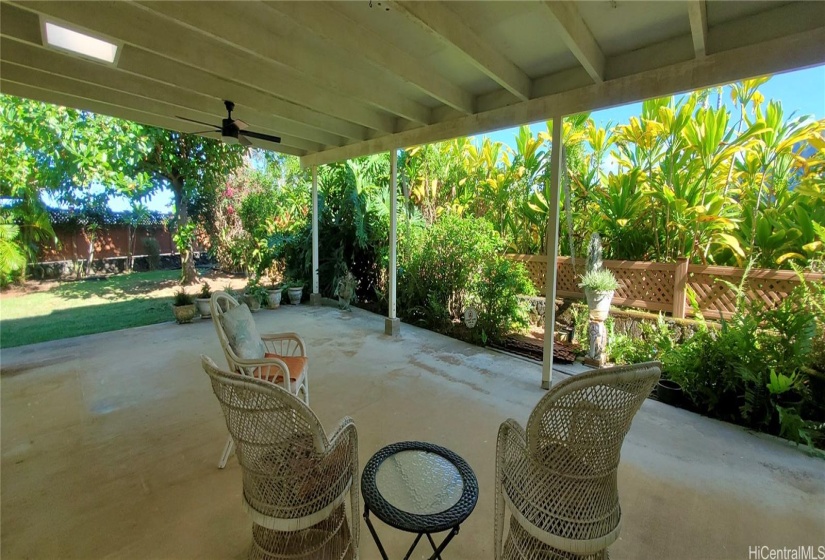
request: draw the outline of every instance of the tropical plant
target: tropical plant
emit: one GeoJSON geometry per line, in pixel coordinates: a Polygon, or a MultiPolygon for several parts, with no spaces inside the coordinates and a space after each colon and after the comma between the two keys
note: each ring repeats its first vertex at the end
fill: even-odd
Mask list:
{"type": "Polygon", "coordinates": [[[583,275],[579,284],[579,287],[596,292],[611,292],[616,290],[619,284],[611,270],[604,269],[587,272],[583,275]]]}
{"type": "Polygon", "coordinates": [[[19,234],[19,227],[15,224],[9,222],[5,217],[0,220],[0,287],[4,287],[21,276],[26,263],[26,257],[20,246],[16,241],[19,234]]]}

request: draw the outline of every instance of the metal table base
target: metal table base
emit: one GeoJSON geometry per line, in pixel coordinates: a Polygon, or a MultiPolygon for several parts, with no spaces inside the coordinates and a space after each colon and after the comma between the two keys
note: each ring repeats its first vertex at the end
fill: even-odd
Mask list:
{"type": "MultiPolygon", "coordinates": [[[[408,560],[418,544],[422,536],[426,536],[432,547],[434,552],[432,556],[428,560],[442,560],[441,554],[453,538],[453,537],[459,533],[460,525],[452,528],[440,545],[436,546],[431,534],[427,532],[419,532],[404,558],[404,560],[408,560]]],[[[383,560],[389,560],[389,559],[373,525],[369,516],[369,508],[365,507],[363,516],[374,541],[378,548],[383,560]]]]}

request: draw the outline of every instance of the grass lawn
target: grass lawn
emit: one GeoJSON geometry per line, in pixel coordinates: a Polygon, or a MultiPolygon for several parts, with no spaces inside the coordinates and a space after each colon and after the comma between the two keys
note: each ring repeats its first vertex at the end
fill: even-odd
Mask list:
{"type": "MultiPolygon", "coordinates": [[[[0,299],[0,349],[40,342],[152,324],[174,320],[170,307],[172,295],[178,287],[179,270],[157,271],[116,275],[100,281],[52,282],[34,291],[4,293],[0,299]]],[[[214,291],[227,285],[228,278],[207,278],[214,291]]],[[[190,286],[187,291],[193,294],[199,290],[199,286],[190,286]]],[[[232,284],[243,285],[245,280],[233,279],[232,284]]]]}

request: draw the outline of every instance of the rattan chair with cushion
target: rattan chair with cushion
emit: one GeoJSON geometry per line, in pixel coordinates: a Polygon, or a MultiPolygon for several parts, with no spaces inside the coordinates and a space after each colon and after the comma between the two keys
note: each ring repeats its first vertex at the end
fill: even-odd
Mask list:
{"type": "MultiPolygon", "coordinates": [[[[308,361],[305,344],[302,338],[295,333],[259,334],[253,317],[246,304],[240,304],[226,292],[218,291],[211,295],[210,306],[214,325],[229,368],[233,372],[265,380],[282,386],[290,393],[302,396],[305,403],[309,405],[308,370],[308,361]]],[[[223,469],[232,453],[233,445],[231,436],[227,441],[218,466],[223,469]]]]}
{"type": "Polygon", "coordinates": [[[352,419],[344,418],[329,439],[314,413],[298,398],[281,387],[268,382],[219,369],[209,357],[202,356],[203,369],[209,376],[213,390],[222,408],[228,428],[237,448],[236,452],[243,474],[243,498],[245,506],[253,521],[253,542],[249,558],[322,558],[327,559],[356,558],[360,527],[357,478],[358,468],[357,433],[352,419]],[[347,498],[351,509],[348,523],[345,509],[347,498]]]}
{"type": "Polygon", "coordinates": [[[555,385],[539,402],[529,417],[526,432],[514,419],[509,419],[500,426],[497,443],[496,476],[495,557],[528,560],[559,558],[606,558],[608,546],[619,537],[621,513],[617,487],[617,474],[621,447],[634,416],[660,377],[660,363],[650,362],[640,364],[602,369],[574,376],[555,385]],[[506,508],[512,517],[506,545],[502,547],[506,508]]]}

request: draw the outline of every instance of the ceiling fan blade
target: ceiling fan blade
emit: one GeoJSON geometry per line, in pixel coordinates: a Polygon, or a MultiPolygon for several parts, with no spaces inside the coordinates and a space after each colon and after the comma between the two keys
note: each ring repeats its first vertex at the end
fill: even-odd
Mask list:
{"type": "Polygon", "coordinates": [[[209,129],[211,130],[207,130],[192,132],[188,134],[193,134],[200,135],[210,133],[220,133],[221,131],[217,129],[209,129]]]}
{"type": "Polygon", "coordinates": [[[239,130],[243,130],[248,129],[249,125],[243,121],[239,119],[233,119],[233,124],[238,127],[239,130]]]}
{"type": "Polygon", "coordinates": [[[279,137],[245,130],[239,133],[242,135],[245,135],[250,137],[275,143],[281,143],[281,138],[279,137]]]}
{"type": "Polygon", "coordinates": [[[187,118],[186,117],[176,116],[176,118],[187,121],[207,126],[217,128],[219,129],[220,127],[221,126],[217,125],[200,121],[187,118]]]}
{"type": "Polygon", "coordinates": [[[239,134],[238,139],[239,143],[244,146],[252,146],[252,142],[242,134],[239,134]]]}

